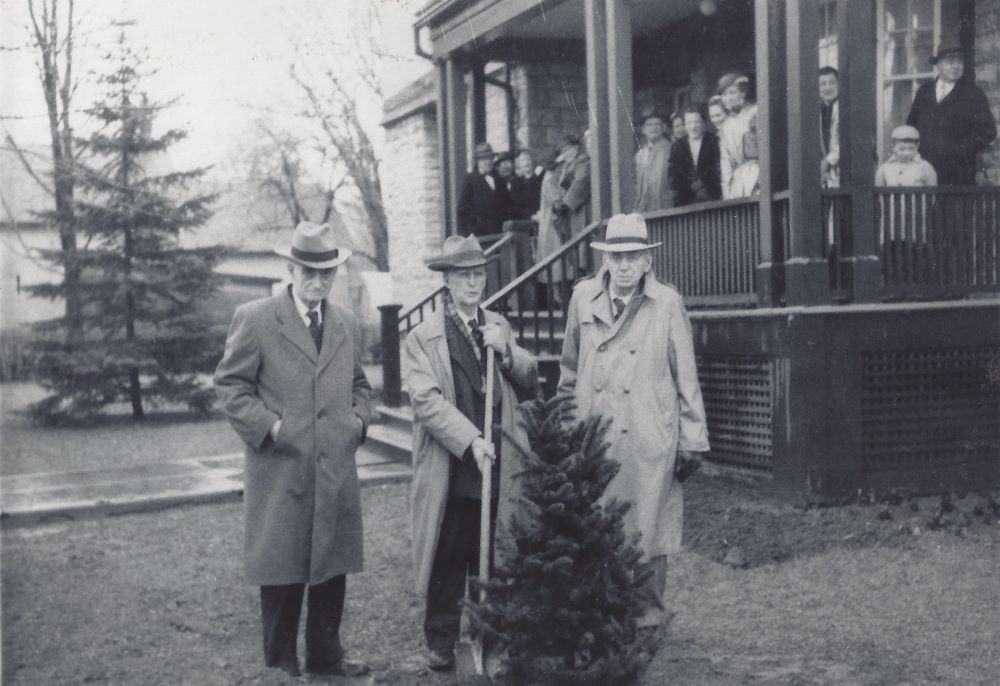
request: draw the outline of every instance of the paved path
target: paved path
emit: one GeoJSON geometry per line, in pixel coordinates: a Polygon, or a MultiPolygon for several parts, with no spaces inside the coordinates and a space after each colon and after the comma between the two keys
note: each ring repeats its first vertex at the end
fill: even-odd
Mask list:
{"type": "MultiPolygon", "coordinates": [[[[137,465],[125,468],[59,473],[41,473],[5,476],[0,483],[0,506],[4,526],[29,525],[52,521],[138,512],[184,504],[238,500],[242,495],[243,454],[230,454],[137,465]]],[[[363,446],[357,452],[359,476],[362,486],[410,479],[411,466],[381,456],[363,446]]]]}

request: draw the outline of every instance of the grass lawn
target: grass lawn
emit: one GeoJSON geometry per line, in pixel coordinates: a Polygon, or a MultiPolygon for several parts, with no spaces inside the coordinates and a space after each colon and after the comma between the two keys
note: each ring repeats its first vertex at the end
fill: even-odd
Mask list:
{"type": "Polygon", "coordinates": [[[126,413],[113,413],[96,424],[85,427],[43,427],[33,424],[24,411],[26,405],[42,397],[43,391],[32,383],[7,383],[0,386],[0,476],[31,473],[85,471],[184,458],[219,455],[243,451],[242,443],[221,415],[215,414],[205,417],[184,412],[150,412],[145,421],[137,423],[126,413]]]}
{"type": "MultiPolygon", "coordinates": [[[[669,600],[677,614],[665,644],[641,680],[642,686],[717,684],[993,684],[1000,671],[1000,525],[979,499],[966,498],[930,532],[925,525],[935,518],[931,500],[894,506],[858,506],[802,511],[768,501],[740,484],[699,474],[687,487],[687,548],[674,560],[669,583],[669,600]]],[[[220,685],[297,683],[262,668],[256,589],[241,584],[241,506],[226,504],[3,531],[3,684],[60,685],[71,683],[220,685]]],[[[367,658],[375,668],[374,680],[331,680],[327,683],[453,684],[454,676],[428,673],[420,664],[422,603],[412,591],[406,484],[365,489],[366,571],[350,578],[343,638],[350,653],[367,658]]]]}

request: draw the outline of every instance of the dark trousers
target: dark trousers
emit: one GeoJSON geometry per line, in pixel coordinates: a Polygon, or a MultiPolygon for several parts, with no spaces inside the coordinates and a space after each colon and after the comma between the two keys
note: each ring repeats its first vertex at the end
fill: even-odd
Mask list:
{"type": "MultiPolygon", "coordinates": [[[[425,638],[429,649],[436,651],[448,651],[453,649],[459,637],[461,610],[461,601],[464,595],[467,576],[478,576],[479,566],[480,500],[449,495],[442,523],[430,577],[424,623],[425,638]]],[[[495,532],[497,501],[492,502],[492,522],[491,533],[495,532]]]]}
{"type": "MultiPolygon", "coordinates": [[[[307,601],[307,618],[305,639],[306,653],[306,670],[321,671],[335,666],[343,656],[339,633],[346,589],[346,575],[339,575],[321,583],[309,586],[307,601]]],[[[260,586],[264,654],[266,665],[287,668],[297,667],[297,636],[305,584],[260,586]]]]}

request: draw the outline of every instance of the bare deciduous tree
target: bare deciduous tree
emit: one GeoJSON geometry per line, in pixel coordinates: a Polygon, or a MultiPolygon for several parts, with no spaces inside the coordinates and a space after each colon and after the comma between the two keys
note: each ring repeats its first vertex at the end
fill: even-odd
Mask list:
{"type": "Polygon", "coordinates": [[[373,9],[361,18],[363,30],[351,31],[359,43],[319,73],[310,70],[301,64],[292,64],[290,75],[304,96],[306,107],[300,114],[317,126],[312,139],[316,148],[335,162],[343,177],[337,188],[353,195],[349,202],[358,206],[367,223],[373,246],[374,260],[379,270],[388,271],[388,223],[382,198],[378,158],[359,106],[363,96],[381,102],[382,92],[375,68],[380,50],[375,37],[380,35],[377,14],[373,9]]]}
{"type": "MultiPolygon", "coordinates": [[[[74,172],[75,161],[73,131],[70,118],[74,84],[74,0],[66,0],[64,16],[60,13],[60,0],[28,0],[27,5],[34,48],[38,51],[39,74],[46,104],[52,155],[53,182],[51,189],[55,204],[53,219],[59,234],[62,253],[61,265],[65,287],[65,327],[67,342],[74,343],[83,340],[82,303],[77,286],[80,282],[81,266],[77,257],[77,241],[74,202],[75,179],[74,172]]],[[[21,159],[33,177],[40,179],[27,158],[21,153],[21,159]]],[[[7,140],[16,147],[9,135],[7,140]]]]}

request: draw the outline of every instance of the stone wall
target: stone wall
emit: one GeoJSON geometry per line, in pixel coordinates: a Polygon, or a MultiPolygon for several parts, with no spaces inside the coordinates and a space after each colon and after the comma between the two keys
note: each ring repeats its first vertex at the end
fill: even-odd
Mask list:
{"type": "MultiPolygon", "coordinates": [[[[977,0],[976,11],[976,40],[975,47],[977,84],[983,89],[989,100],[994,117],[1000,124],[1000,5],[994,0],[977,0]]],[[[1000,141],[995,141],[980,156],[981,166],[987,170],[985,181],[991,185],[1000,185],[1000,141]]]]}
{"type": "Polygon", "coordinates": [[[384,200],[389,227],[389,253],[394,301],[408,308],[441,285],[440,276],[426,268],[425,259],[438,252],[444,237],[440,220],[442,198],[436,116],[433,108],[424,108],[385,125],[385,160],[380,169],[384,200]]]}

